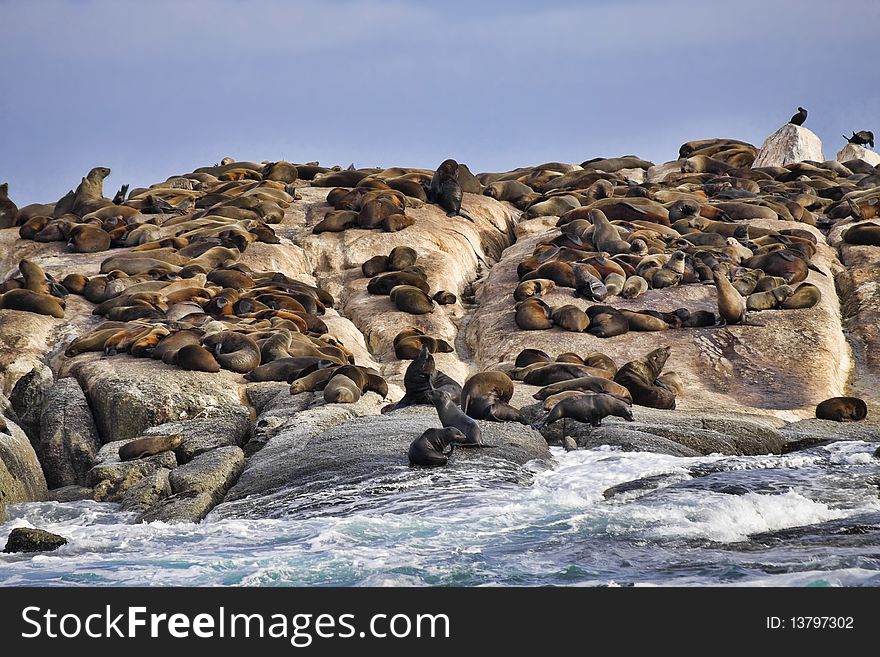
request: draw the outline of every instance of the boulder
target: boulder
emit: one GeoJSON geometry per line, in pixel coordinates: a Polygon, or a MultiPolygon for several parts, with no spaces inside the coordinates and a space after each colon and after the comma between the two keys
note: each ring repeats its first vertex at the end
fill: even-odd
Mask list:
{"type": "Polygon", "coordinates": [[[862,160],[872,166],[880,165],[880,154],[861,145],[853,144],[847,144],[843,149],[838,152],[836,159],[839,162],[844,162],[856,159],[862,160]]]}
{"type": "Polygon", "coordinates": [[[133,512],[142,513],[159,503],[159,501],[171,495],[172,493],[169,476],[172,470],[165,468],[159,468],[154,472],[146,475],[126,490],[121,499],[122,510],[133,512]]]}
{"type": "MultiPolygon", "coordinates": [[[[410,443],[428,428],[441,426],[432,407],[415,406],[383,415],[358,417],[329,426],[312,418],[308,425],[284,429],[274,437],[265,448],[250,458],[239,480],[212,516],[224,517],[244,513],[257,516],[270,516],[275,512],[270,493],[282,491],[292,496],[307,495],[334,486],[368,485],[363,482],[376,482],[375,495],[383,492],[382,480],[409,471],[407,453],[410,443]]],[[[479,421],[484,443],[494,446],[490,449],[468,448],[457,449],[446,468],[455,468],[470,464],[506,472],[536,459],[550,459],[547,443],[539,433],[522,424],[479,421]]],[[[296,419],[320,409],[299,413],[296,419]]]]}
{"type": "Polygon", "coordinates": [[[76,380],[70,377],[57,380],[48,391],[40,418],[38,453],[49,488],[84,484],[100,447],[99,437],[85,396],[76,380]]]}
{"type": "MultiPolygon", "coordinates": [[[[25,432],[8,418],[4,418],[0,426],[0,518],[4,518],[6,505],[22,502],[38,501],[46,498],[47,492],[46,480],[36,454],[25,432]]],[[[5,398],[0,396],[0,400],[5,402],[5,398]]]]}
{"type": "Polygon", "coordinates": [[[244,445],[250,437],[252,422],[248,406],[227,406],[219,408],[217,414],[208,419],[201,418],[176,422],[171,422],[152,427],[143,432],[144,436],[181,434],[184,440],[180,447],[174,450],[179,464],[188,463],[201,454],[223,447],[244,445]]]}
{"type": "Polygon", "coordinates": [[[71,485],[51,490],[48,492],[47,499],[51,501],[62,502],[72,502],[93,499],[94,494],[92,489],[84,486],[71,485]]]}
{"type": "Polygon", "coordinates": [[[8,553],[33,552],[38,552],[53,551],[68,543],[67,539],[59,535],[35,528],[29,528],[21,527],[12,530],[9,536],[3,552],[8,553]]]}
{"type": "Polygon", "coordinates": [[[69,370],[77,379],[87,395],[100,434],[104,442],[123,440],[141,435],[147,428],[168,422],[186,420],[198,417],[208,419],[220,415],[233,413],[228,407],[241,407],[244,385],[241,376],[225,370],[217,373],[187,371],[149,359],[138,359],[127,356],[100,358],[93,354],[79,355],[69,370]]]}
{"type": "Polygon", "coordinates": [[[177,467],[177,461],[174,452],[168,451],[148,457],[123,462],[119,459],[118,449],[128,441],[116,441],[104,445],[96,457],[96,465],[89,471],[87,479],[88,485],[94,488],[95,499],[99,501],[120,501],[127,490],[133,486],[145,477],[153,475],[161,469],[172,469],[177,467]]]}
{"type": "Polygon", "coordinates": [[[64,320],[38,314],[14,310],[0,310],[0,394],[9,395],[18,380],[40,365],[44,356],[48,353],[49,347],[53,342],[52,335],[57,325],[64,320]]]}
{"type": "Polygon", "coordinates": [[[807,160],[823,162],[825,159],[822,153],[822,144],[818,136],[809,129],[789,123],[786,123],[765,140],[753,163],[751,168],[779,166],[779,167],[807,160]]]}
{"type": "Polygon", "coordinates": [[[32,370],[20,378],[13,387],[9,397],[12,407],[21,421],[21,425],[33,442],[38,442],[41,412],[44,406],[47,393],[54,383],[54,376],[51,369],[42,363],[38,363],[32,370]]]}

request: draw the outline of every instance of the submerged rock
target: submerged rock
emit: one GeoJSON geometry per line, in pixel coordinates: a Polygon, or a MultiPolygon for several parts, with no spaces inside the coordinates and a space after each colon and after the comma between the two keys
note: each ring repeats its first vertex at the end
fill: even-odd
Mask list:
{"type": "Polygon", "coordinates": [[[68,543],[67,539],[59,535],[35,528],[15,528],[10,534],[4,550],[5,553],[34,552],[42,552],[55,550],[68,543]]]}
{"type": "Polygon", "coordinates": [[[766,139],[758,153],[752,166],[754,168],[775,166],[779,167],[807,160],[820,162],[824,161],[821,141],[818,136],[809,129],[789,123],[788,122],[766,139]]]}

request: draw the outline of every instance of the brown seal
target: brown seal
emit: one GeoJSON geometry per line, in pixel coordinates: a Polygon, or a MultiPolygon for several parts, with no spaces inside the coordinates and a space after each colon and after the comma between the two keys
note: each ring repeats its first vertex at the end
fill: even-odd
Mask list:
{"type": "Polygon", "coordinates": [[[2,183],[0,186],[0,229],[13,227],[17,225],[18,209],[16,205],[8,196],[8,183],[2,183]]]}
{"type": "Polygon", "coordinates": [[[575,390],[583,392],[592,392],[609,394],[632,404],[632,396],[627,388],[611,380],[593,376],[587,376],[563,381],[546,386],[533,395],[534,399],[543,400],[550,396],[564,391],[575,390]]]}
{"type": "Polygon", "coordinates": [[[370,258],[361,265],[361,270],[365,278],[372,278],[389,270],[389,257],[384,255],[378,255],[370,258]]]}
{"type": "Polygon", "coordinates": [[[200,345],[188,344],[176,351],[174,363],[181,368],[193,371],[198,371],[216,373],[220,371],[221,367],[214,357],[212,353],[200,345]]]}
{"type": "Polygon", "coordinates": [[[551,311],[547,304],[536,298],[530,298],[516,304],[515,312],[515,322],[520,329],[527,330],[540,330],[552,328],[551,311]]]}
{"type": "Polygon", "coordinates": [[[873,222],[867,222],[853,226],[843,233],[843,241],[852,245],[880,246],[880,224],[873,222]]]}
{"type": "Polygon", "coordinates": [[[627,320],[621,312],[613,307],[594,305],[587,309],[587,314],[590,319],[590,326],[587,332],[598,337],[607,338],[625,334],[629,331],[629,324],[627,320]]]}
{"type": "Polygon", "coordinates": [[[588,377],[611,378],[610,374],[604,370],[574,363],[554,362],[532,369],[522,378],[525,383],[530,385],[545,386],[567,380],[588,377]]]}
{"type": "Polygon", "coordinates": [[[231,331],[222,331],[206,336],[202,342],[203,346],[213,352],[216,360],[222,367],[237,373],[247,373],[260,365],[261,359],[261,349],[252,338],[244,334],[231,331]]]}
{"type": "Polygon", "coordinates": [[[464,412],[472,418],[499,421],[522,421],[520,412],[508,404],[513,394],[513,382],[507,374],[499,371],[486,371],[474,375],[468,378],[463,387],[461,395],[461,405],[464,412]]]}
{"type": "Polygon", "coordinates": [[[529,348],[525,348],[517,356],[515,360],[515,367],[520,368],[537,363],[547,363],[551,362],[550,356],[545,352],[541,350],[529,348]]]}
{"type": "Polygon", "coordinates": [[[64,310],[59,300],[54,297],[44,294],[40,294],[27,289],[14,289],[0,295],[0,309],[6,309],[23,311],[60,318],[64,318],[64,310]]]}
{"type": "Polygon", "coordinates": [[[821,301],[821,290],[813,284],[809,283],[801,283],[794,291],[794,293],[782,302],[780,306],[783,309],[802,309],[814,307],[821,301]]]}
{"type": "Polygon", "coordinates": [[[768,291],[762,292],[755,292],[749,295],[746,299],[746,309],[752,311],[761,311],[774,309],[779,307],[794,294],[794,289],[788,285],[782,285],[768,291]]]}
{"type": "Polygon", "coordinates": [[[551,309],[551,321],[557,326],[567,331],[574,332],[583,332],[589,327],[589,319],[585,313],[575,305],[569,304],[562,306],[551,309]]]}
{"type": "Polygon", "coordinates": [[[325,387],[323,393],[323,398],[326,403],[353,403],[359,400],[362,394],[361,388],[351,379],[346,376],[338,374],[334,374],[325,387]]]}
{"type": "Polygon", "coordinates": [[[445,427],[441,429],[430,428],[412,442],[408,451],[408,458],[411,465],[427,467],[433,467],[446,465],[455,445],[463,444],[468,441],[461,431],[454,427],[445,427]]]}
{"type": "Polygon", "coordinates": [[[672,350],[668,345],[654,350],[642,358],[627,363],[620,368],[614,378],[615,382],[625,387],[630,391],[634,403],[639,405],[663,409],[675,409],[675,394],[669,390],[655,384],[672,350]]]}
{"type": "Polygon", "coordinates": [[[630,276],[626,279],[620,294],[623,298],[632,299],[642,295],[648,290],[648,283],[643,277],[636,275],[630,276]]]}
{"type": "Polygon", "coordinates": [[[534,425],[535,430],[539,430],[556,421],[565,418],[570,418],[582,422],[587,422],[594,427],[600,426],[603,418],[609,416],[618,416],[630,422],[634,421],[630,406],[620,399],[611,395],[600,393],[593,393],[567,397],[559,401],[542,421],[534,425]]]}
{"type": "Polygon", "coordinates": [[[127,442],[119,448],[118,453],[120,460],[125,461],[136,459],[149,457],[167,451],[171,451],[181,446],[184,440],[183,436],[179,434],[172,435],[139,437],[127,442]]]}
{"type": "Polygon", "coordinates": [[[549,279],[542,279],[538,278],[521,282],[516,288],[513,295],[515,300],[519,302],[531,297],[542,296],[551,293],[556,287],[555,283],[549,279]]]}
{"type": "Polygon", "coordinates": [[[443,290],[440,290],[434,294],[432,298],[437,304],[442,305],[451,305],[457,303],[457,298],[455,294],[451,292],[443,290]]]}
{"type": "Polygon", "coordinates": [[[416,287],[427,295],[429,292],[429,287],[424,277],[414,273],[400,271],[396,272],[391,272],[382,274],[371,279],[367,286],[367,290],[370,294],[381,295],[388,295],[394,287],[402,285],[412,286],[416,287]]]}
{"type": "Polygon", "coordinates": [[[820,419],[831,420],[840,422],[857,421],[863,420],[867,415],[867,405],[864,400],[853,397],[835,397],[826,400],[817,405],[816,410],[816,417],[820,419]]]}
{"type": "Polygon", "coordinates": [[[407,335],[403,337],[395,338],[394,345],[395,357],[399,360],[411,360],[417,357],[420,351],[423,346],[427,347],[431,353],[449,353],[453,352],[452,346],[444,340],[429,336],[411,335],[407,335]]]}
{"type": "Polygon", "coordinates": [[[94,253],[108,250],[111,245],[111,235],[100,227],[88,224],[82,224],[73,227],[70,233],[68,241],[68,248],[71,252],[78,253],[94,253]]]}
{"type": "Polygon", "coordinates": [[[416,315],[428,314],[434,312],[434,302],[430,296],[417,287],[410,285],[398,285],[391,289],[389,295],[398,310],[416,315]]]}
{"type": "Polygon", "coordinates": [[[726,276],[721,272],[715,271],[713,275],[717,293],[717,301],[719,313],[724,321],[728,324],[738,324],[744,322],[746,311],[746,301],[742,296],[733,286],[726,276]]]}

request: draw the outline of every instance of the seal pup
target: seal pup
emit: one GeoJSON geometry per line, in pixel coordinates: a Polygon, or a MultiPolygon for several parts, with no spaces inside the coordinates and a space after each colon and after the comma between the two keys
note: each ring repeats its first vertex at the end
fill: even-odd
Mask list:
{"type": "Polygon", "coordinates": [[[414,466],[433,467],[446,465],[455,445],[464,444],[467,440],[461,431],[454,427],[445,427],[441,429],[432,428],[428,429],[411,443],[408,452],[409,463],[414,466]]]}

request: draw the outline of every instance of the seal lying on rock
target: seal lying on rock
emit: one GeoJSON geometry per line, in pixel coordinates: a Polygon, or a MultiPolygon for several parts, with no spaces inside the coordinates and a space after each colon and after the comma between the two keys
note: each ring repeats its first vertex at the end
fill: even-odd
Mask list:
{"type": "Polygon", "coordinates": [[[408,457],[411,465],[430,467],[446,465],[455,445],[464,443],[467,439],[456,427],[445,427],[441,429],[432,428],[428,429],[411,443],[408,452],[408,457]]]}
{"type": "Polygon", "coordinates": [[[668,389],[657,385],[656,382],[672,350],[668,345],[654,350],[642,358],[627,363],[620,368],[614,378],[615,382],[627,388],[631,394],[634,403],[643,406],[664,409],[675,409],[675,393],[668,389]]]}
{"type": "Polygon", "coordinates": [[[853,397],[835,397],[826,400],[817,405],[816,410],[816,418],[821,419],[843,422],[864,420],[867,415],[867,406],[864,400],[853,397]]]}
{"type": "Polygon", "coordinates": [[[472,418],[499,421],[514,421],[523,422],[520,411],[508,404],[513,394],[513,382],[507,374],[499,371],[488,371],[475,374],[467,379],[463,388],[461,398],[463,411],[472,418]]]}
{"type": "Polygon", "coordinates": [[[134,439],[126,443],[119,448],[119,456],[120,460],[125,461],[153,456],[162,452],[173,450],[177,448],[182,444],[184,439],[182,435],[178,434],[173,435],[157,436],[148,436],[134,439]]]}

